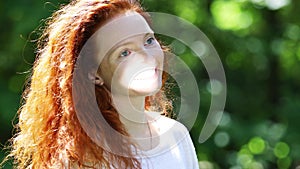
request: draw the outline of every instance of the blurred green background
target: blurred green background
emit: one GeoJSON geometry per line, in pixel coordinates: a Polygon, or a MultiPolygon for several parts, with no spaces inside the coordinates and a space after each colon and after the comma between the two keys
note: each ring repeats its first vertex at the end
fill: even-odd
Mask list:
{"type": "MultiPolygon", "coordinates": [[[[275,169],[300,168],[300,40],[300,16],[299,12],[300,0],[158,0],[143,0],[142,4],[148,11],[174,14],[187,20],[196,25],[207,35],[220,55],[225,70],[227,81],[227,100],[225,110],[220,125],[210,139],[203,144],[198,143],[198,138],[210,104],[210,84],[204,68],[189,49],[176,41],[173,43],[175,52],[183,58],[192,69],[198,79],[201,102],[198,120],[191,132],[201,167],[205,169],[219,168],[242,169],[275,169]]],[[[35,57],[35,43],[40,34],[44,19],[48,17],[63,4],[68,1],[50,0],[26,0],[8,1],[0,0],[0,121],[1,125],[0,130],[1,151],[0,160],[8,153],[4,148],[12,134],[12,126],[17,120],[15,118],[20,102],[21,95],[26,77],[28,77],[35,57]]],[[[11,168],[11,164],[7,163],[3,168],[11,168]]]]}

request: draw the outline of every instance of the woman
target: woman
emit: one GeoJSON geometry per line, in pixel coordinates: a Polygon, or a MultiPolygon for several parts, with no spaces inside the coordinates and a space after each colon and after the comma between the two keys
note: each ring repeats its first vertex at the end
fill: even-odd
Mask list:
{"type": "Polygon", "coordinates": [[[13,139],[12,151],[10,155],[14,157],[17,168],[145,168],[185,168],[189,169],[198,168],[197,160],[194,148],[187,130],[184,126],[177,122],[159,114],[168,115],[171,105],[164,96],[166,73],[162,73],[165,60],[163,50],[155,38],[151,29],[146,21],[150,18],[145,14],[138,3],[127,0],[104,1],[98,0],[78,0],[70,3],[54,14],[39,43],[38,56],[34,64],[33,71],[29,85],[24,93],[24,103],[19,112],[18,132],[13,139]],[[92,105],[94,96],[96,101],[96,108],[92,105]],[[86,87],[92,84],[92,88],[86,87]]]}

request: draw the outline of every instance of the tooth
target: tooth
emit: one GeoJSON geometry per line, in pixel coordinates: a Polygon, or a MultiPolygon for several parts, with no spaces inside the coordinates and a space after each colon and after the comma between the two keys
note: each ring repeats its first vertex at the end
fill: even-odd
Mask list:
{"type": "Polygon", "coordinates": [[[148,70],[138,74],[136,78],[137,79],[144,79],[152,77],[155,73],[155,70],[151,69],[153,70],[148,70]]]}

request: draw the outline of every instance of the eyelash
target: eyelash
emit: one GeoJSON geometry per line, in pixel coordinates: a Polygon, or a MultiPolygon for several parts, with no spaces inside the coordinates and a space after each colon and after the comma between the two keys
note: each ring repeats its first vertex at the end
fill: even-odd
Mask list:
{"type": "MultiPolygon", "coordinates": [[[[156,40],[154,37],[151,37],[147,38],[146,43],[145,41],[144,46],[153,45],[156,40]],[[151,41],[149,44],[148,41],[151,40],[151,41]]],[[[131,53],[132,52],[128,49],[124,49],[126,50],[122,50],[120,53],[120,57],[126,57],[130,55],[131,53]],[[126,51],[126,55],[125,53],[126,51]]]]}
{"type": "Polygon", "coordinates": [[[147,38],[147,39],[144,45],[147,46],[148,45],[152,45],[155,41],[156,39],[154,37],[151,37],[147,38]],[[151,42],[149,44],[148,41],[151,40],[151,42]]]}
{"type": "Polygon", "coordinates": [[[126,49],[122,51],[121,50],[120,57],[126,57],[130,55],[131,53],[132,52],[128,49],[126,49]],[[127,56],[122,55],[126,52],[129,52],[125,55],[127,56]]]}

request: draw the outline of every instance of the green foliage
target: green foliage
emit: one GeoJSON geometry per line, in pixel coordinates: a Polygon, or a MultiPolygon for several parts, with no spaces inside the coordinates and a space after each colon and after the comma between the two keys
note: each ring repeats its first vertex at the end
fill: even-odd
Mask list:
{"type": "MultiPolygon", "coordinates": [[[[207,141],[201,144],[197,142],[202,127],[210,105],[210,83],[204,67],[200,60],[196,60],[189,48],[176,41],[170,41],[175,47],[174,51],[191,67],[199,84],[201,103],[198,119],[191,132],[196,148],[200,164],[204,168],[256,169],[265,168],[276,168],[283,169],[300,167],[300,136],[299,132],[300,124],[300,96],[300,17],[298,9],[300,1],[294,0],[174,0],[143,0],[142,2],[148,11],[154,12],[158,11],[173,14],[181,17],[198,26],[211,40],[219,54],[226,72],[227,82],[227,102],[224,114],[219,127],[213,136],[207,141]]],[[[0,94],[0,120],[1,124],[0,137],[1,145],[6,144],[12,133],[12,122],[18,109],[24,83],[35,57],[35,41],[40,36],[43,25],[43,20],[67,1],[51,0],[30,0],[19,0],[17,1],[0,1],[0,94]]],[[[1,151],[0,160],[4,157],[5,151],[1,151]]],[[[4,168],[12,168],[9,164],[4,168]]]]}

